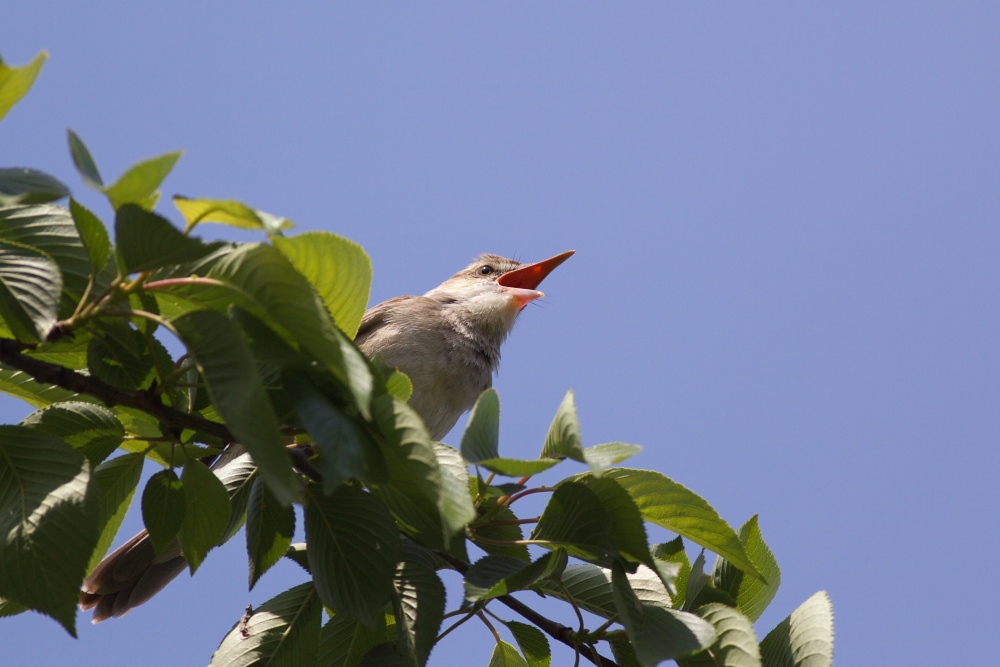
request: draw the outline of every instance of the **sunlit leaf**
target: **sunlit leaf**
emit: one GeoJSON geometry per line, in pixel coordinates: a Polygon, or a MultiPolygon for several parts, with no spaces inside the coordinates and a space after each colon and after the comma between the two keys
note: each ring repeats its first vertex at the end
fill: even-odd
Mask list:
{"type": "Polygon", "coordinates": [[[188,227],[192,229],[197,225],[203,223],[219,223],[250,230],[262,230],[272,234],[295,226],[290,220],[254,209],[239,201],[198,198],[194,199],[177,195],[172,200],[188,222],[188,227]]]}
{"type": "Polygon", "coordinates": [[[4,118],[10,110],[30,89],[48,57],[48,53],[42,50],[29,64],[22,66],[8,66],[0,57],[0,121],[4,118]]]}
{"type": "Polygon", "coordinates": [[[152,208],[159,196],[158,188],[183,154],[183,151],[176,151],[145,160],[131,167],[113,184],[103,189],[116,210],[120,209],[123,205],[131,203],[141,206],[147,210],[152,208]]]}
{"type": "Polygon", "coordinates": [[[833,608],[827,591],[820,591],[813,595],[770,632],[760,644],[764,667],[829,667],[833,665],[834,640],[833,608]]]}
{"type": "Polygon", "coordinates": [[[507,621],[503,624],[511,631],[529,667],[549,667],[551,663],[551,649],[547,638],[544,633],[535,626],[515,621],[507,621]]]}
{"type": "Polygon", "coordinates": [[[369,299],[372,276],[372,268],[369,256],[357,243],[328,232],[313,231],[291,237],[274,237],[272,242],[310,282],[319,294],[338,327],[349,337],[353,339],[357,333],[369,299]]]}
{"type": "Polygon", "coordinates": [[[370,414],[374,380],[366,358],[334,324],[325,306],[309,283],[279,250],[265,244],[247,244],[221,258],[212,269],[208,276],[232,285],[250,298],[269,316],[270,322],[281,327],[309,353],[317,359],[350,389],[358,409],[367,418],[370,414]]]}
{"type": "Polygon", "coordinates": [[[627,469],[611,469],[605,474],[623,486],[636,503],[646,520],[686,537],[724,557],[742,570],[762,579],[764,575],[758,571],[747,555],[743,545],[736,533],[703,498],[658,472],[627,469]]]}
{"type": "Polygon", "coordinates": [[[713,573],[715,586],[729,593],[737,602],[737,608],[752,621],[758,620],[777,593],[781,580],[781,573],[775,557],[765,542],[758,525],[758,519],[756,515],[741,527],[738,534],[745,548],[748,557],[766,578],[767,583],[754,577],[747,577],[742,571],[721,557],[716,561],[713,573]]]}
{"type": "Polygon", "coordinates": [[[525,659],[513,645],[501,640],[497,642],[488,667],[529,667],[525,659]]]}

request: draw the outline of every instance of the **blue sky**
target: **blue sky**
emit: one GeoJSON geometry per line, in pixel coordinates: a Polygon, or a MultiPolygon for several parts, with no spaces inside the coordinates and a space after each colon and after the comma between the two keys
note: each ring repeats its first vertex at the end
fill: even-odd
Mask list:
{"type": "MultiPolygon", "coordinates": [[[[536,260],[573,248],[578,253],[545,282],[548,298],[525,312],[507,346],[496,386],[502,399],[502,447],[512,457],[534,457],[565,390],[575,389],[586,445],[619,440],[646,446],[631,465],[661,471],[706,497],[734,526],[759,513],[761,527],[783,570],[783,587],[757,630],[762,635],[818,589],[829,590],[836,608],[838,665],[979,664],[997,622],[995,577],[981,571],[1000,547],[998,440],[1000,436],[1000,124],[1000,5],[989,3],[637,3],[629,6],[592,3],[282,3],[76,3],[35,0],[3,8],[0,49],[10,63],[23,64],[44,48],[52,55],[31,94],[0,125],[0,164],[41,168],[58,176],[107,220],[109,207],[83,186],[69,162],[64,131],[71,126],[88,144],[107,179],[141,159],[184,147],[187,152],[166,184],[160,210],[178,220],[168,195],[233,198],[295,220],[301,230],[329,229],[363,244],[375,267],[372,302],[431,289],[482,251],[536,260]]],[[[244,547],[236,540],[128,617],[92,627],[80,617],[81,639],[72,641],[52,620],[32,614],[0,621],[5,664],[203,665],[242,610],[303,579],[289,563],[247,593],[244,547]]],[[[431,665],[487,664],[493,641],[485,627],[470,623],[435,651],[431,665]]],[[[9,399],[0,406],[3,422],[16,424],[30,409],[9,399]]],[[[578,471],[564,464],[545,481],[578,471]]]]}

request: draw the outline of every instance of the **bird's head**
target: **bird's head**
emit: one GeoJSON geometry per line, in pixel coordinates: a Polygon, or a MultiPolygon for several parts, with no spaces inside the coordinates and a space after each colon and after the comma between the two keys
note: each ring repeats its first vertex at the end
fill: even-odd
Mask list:
{"type": "Polygon", "coordinates": [[[474,321],[479,326],[500,329],[503,336],[510,331],[519,312],[530,302],[545,295],[536,289],[548,274],[572,255],[575,251],[568,251],[534,264],[526,264],[494,254],[483,254],[476,261],[424,296],[455,306],[474,321]]]}

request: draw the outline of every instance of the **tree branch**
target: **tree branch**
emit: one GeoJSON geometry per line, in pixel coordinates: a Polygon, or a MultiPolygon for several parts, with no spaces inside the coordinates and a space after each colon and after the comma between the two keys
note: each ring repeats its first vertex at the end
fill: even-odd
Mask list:
{"type": "MultiPolygon", "coordinates": [[[[535,625],[549,636],[572,649],[599,667],[618,667],[617,663],[612,660],[602,656],[594,650],[592,654],[573,642],[572,638],[577,634],[573,629],[549,619],[510,595],[502,595],[495,598],[503,604],[535,625]]],[[[445,553],[438,552],[439,556],[448,562],[460,573],[464,575],[469,570],[469,565],[445,553]]]]}
{"type": "Polygon", "coordinates": [[[78,394],[85,394],[95,397],[110,407],[119,405],[138,409],[157,418],[167,426],[173,428],[197,430],[219,438],[226,442],[235,440],[226,425],[184,412],[163,403],[159,395],[147,390],[137,391],[124,391],[93,376],[86,375],[67,368],[31,357],[23,353],[28,346],[16,340],[0,338],[0,364],[25,372],[38,382],[57,386],[78,394]]]}

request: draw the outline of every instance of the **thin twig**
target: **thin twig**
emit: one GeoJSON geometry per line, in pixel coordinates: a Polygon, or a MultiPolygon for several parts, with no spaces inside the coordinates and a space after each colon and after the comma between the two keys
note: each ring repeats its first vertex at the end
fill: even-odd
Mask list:
{"type": "MultiPolygon", "coordinates": [[[[575,646],[572,640],[574,633],[573,629],[558,623],[547,618],[510,595],[502,595],[494,599],[496,599],[509,608],[533,624],[554,639],[575,650],[575,646]]],[[[470,567],[468,564],[445,553],[438,552],[438,555],[454,567],[456,571],[464,575],[470,567]]],[[[584,653],[585,657],[599,667],[618,667],[617,663],[596,653],[592,656],[584,653]]]]}

